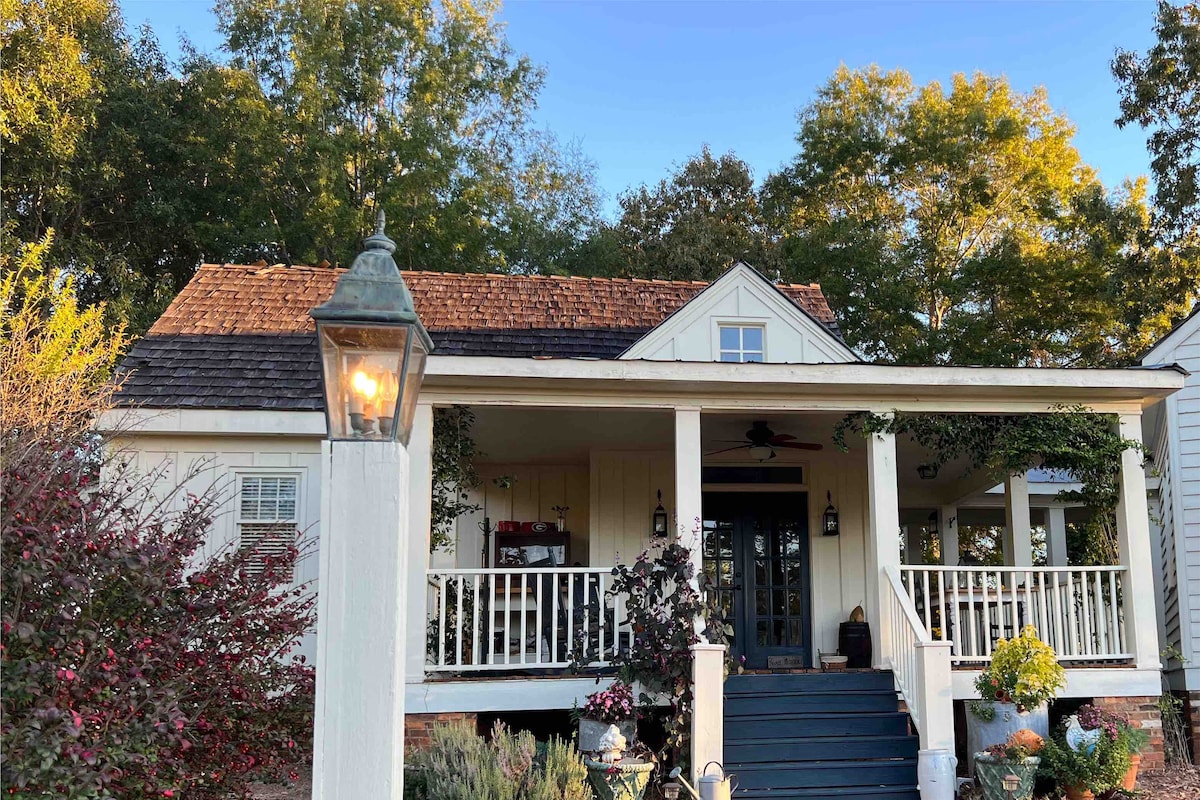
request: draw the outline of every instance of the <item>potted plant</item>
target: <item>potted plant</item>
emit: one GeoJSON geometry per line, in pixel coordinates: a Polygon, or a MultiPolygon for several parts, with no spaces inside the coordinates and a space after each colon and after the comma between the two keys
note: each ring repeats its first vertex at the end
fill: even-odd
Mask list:
{"type": "Polygon", "coordinates": [[[1046,742],[1041,753],[1041,770],[1052,777],[1065,792],[1068,800],[1089,800],[1100,794],[1121,786],[1130,766],[1129,754],[1119,740],[1105,735],[1088,736],[1075,717],[1070,717],[1060,730],[1046,742]]]}
{"type": "Polygon", "coordinates": [[[610,725],[615,725],[628,742],[632,743],[636,737],[636,708],[633,690],[629,685],[620,680],[614,680],[610,686],[587,697],[580,715],[578,748],[583,753],[593,753],[599,751],[601,740],[608,731],[610,725]]]}
{"type": "Polygon", "coordinates": [[[1123,749],[1129,756],[1130,766],[1122,778],[1120,788],[1130,791],[1134,790],[1141,759],[1140,751],[1148,744],[1148,734],[1140,726],[1136,726],[1126,717],[1089,704],[1079,708],[1075,716],[1079,726],[1084,731],[1101,731],[1100,735],[1105,737],[1116,743],[1119,749],[1123,749]]]}
{"type": "Polygon", "coordinates": [[[982,671],[975,684],[981,699],[968,704],[967,723],[968,753],[982,752],[992,745],[1004,744],[1015,731],[1028,729],[1045,738],[1049,734],[1048,703],[1065,684],[1065,674],[1052,647],[1040,640],[1034,626],[1026,626],[1017,637],[997,641],[989,667],[982,671]]]}
{"type": "Polygon", "coordinates": [[[1040,735],[1028,729],[1023,729],[1013,733],[1004,744],[992,745],[982,752],[974,754],[977,778],[986,800],[1027,800],[1031,798],[1040,760],[1037,754],[1041,751],[1044,741],[1040,735]],[[1017,778],[1017,787],[1014,791],[1004,787],[1011,775],[1017,778]]]}

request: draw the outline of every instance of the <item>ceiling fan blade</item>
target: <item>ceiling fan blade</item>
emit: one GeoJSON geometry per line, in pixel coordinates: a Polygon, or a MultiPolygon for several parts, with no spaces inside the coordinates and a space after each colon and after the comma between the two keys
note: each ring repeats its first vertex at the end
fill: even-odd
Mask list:
{"type": "Polygon", "coordinates": [[[817,443],[795,442],[797,443],[787,442],[778,442],[771,445],[771,446],[775,447],[806,450],[815,451],[823,450],[823,445],[817,443]]]}
{"type": "Polygon", "coordinates": [[[738,443],[749,447],[752,443],[746,440],[743,439],[739,440],[712,440],[718,443],[731,443],[729,444],[738,443]]]}
{"type": "Polygon", "coordinates": [[[788,434],[777,434],[771,437],[770,441],[774,442],[781,441],[789,441],[797,439],[794,435],[788,434]]]}
{"type": "Polygon", "coordinates": [[[747,444],[742,444],[737,446],[710,452],[705,454],[706,456],[710,456],[723,453],[747,448],[751,446],[747,444]]]}

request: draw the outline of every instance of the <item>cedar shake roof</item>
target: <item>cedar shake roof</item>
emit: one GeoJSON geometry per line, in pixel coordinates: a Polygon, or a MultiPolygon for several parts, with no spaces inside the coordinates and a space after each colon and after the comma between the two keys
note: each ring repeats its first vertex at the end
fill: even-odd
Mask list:
{"type": "MultiPolygon", "coordinates": [[[[310,310],[329,298],[343,269],[205,264],[121,364],[127,374],[120,396],[123,404],[162,407],[322,410],[320,367],[310,310]]],[[[405,270],[404,277],[421,318],[435,343],[435,355],[476,355],[613,359],[708,286],[707,282],[425,272],[405,270]]],[[[777,286],[800,308],[838,336],[835,318],[817,284],[777,286]]]]}

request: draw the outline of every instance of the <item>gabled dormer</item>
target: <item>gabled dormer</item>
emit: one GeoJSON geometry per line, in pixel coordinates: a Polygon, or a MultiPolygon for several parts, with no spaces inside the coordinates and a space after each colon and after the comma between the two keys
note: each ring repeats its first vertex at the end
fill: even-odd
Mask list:
{"type": "Polygon", "coordinates": [[[623,360],[760,362],[779,363],[847,363],[861,360],[829,328],[814,318],[795,301],[755,269],[739,261],[715,281],[621,354],[623,360]]]}

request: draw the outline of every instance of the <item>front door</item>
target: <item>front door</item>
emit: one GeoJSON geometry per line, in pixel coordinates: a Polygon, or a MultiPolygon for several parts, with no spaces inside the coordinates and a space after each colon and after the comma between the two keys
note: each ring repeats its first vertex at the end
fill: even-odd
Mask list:
{"type": "Polygon", "coordinates": [[[806,493],[762,493],[707,493],[704,497],[704,571],[713,580],[722,615],[735,632],[730,647],[735,656],[744,656],[747,668],[765,668],[770,656],[789,656],[788,662],[810,665],[811,599],[809,589],[809,555],[806,493]]]}

